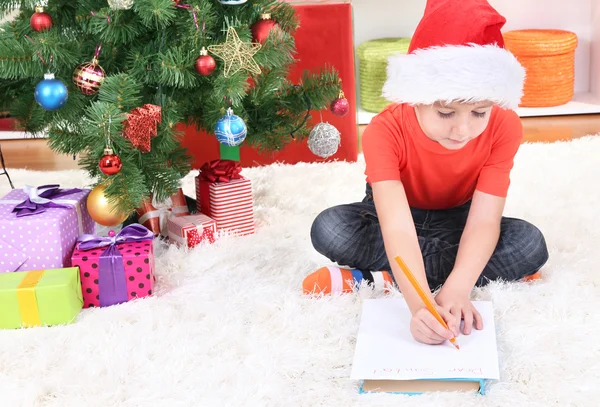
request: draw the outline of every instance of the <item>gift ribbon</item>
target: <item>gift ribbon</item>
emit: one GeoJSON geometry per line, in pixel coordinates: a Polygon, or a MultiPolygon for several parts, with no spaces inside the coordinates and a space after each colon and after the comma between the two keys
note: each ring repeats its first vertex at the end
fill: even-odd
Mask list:
{"type": "Polygon", "coordinates": [[[17,288],[17,298],[21,317],[22,325],[27,327],[34,326],[40,326],[41,324],[35,291],[37,285],[44,273],[44,270],[36,270],[25,273],[25,276],[17,288]]]}
{"type": "Polygon", "coordinates": [[[46,212],[47,209],[54,208],[59,208],[68,209],[75,208],[77,216],[78,224],[79,234],[83,234],[83,220],[81,207],[78,200],[57,199],[69,195],[83,191],[77,188],[60,190],[58,184],[36,187],[28,186],[23,187],[23,192],[29,196],[24,200],[8,200],[6,199],[0,200],[0,204],[16,204],[12,212],[16,214],[17,218],[27,216],[34,216],[46,212]]]}
{"type": "Polygon", "coordinates": [[[168,219],[175,216],[175,217],[183,215],[189,215],[189,209],[185,201],[185,197],[180,189],[179,191],[164,201],[160,202],[156,200],[156,196],[153,196],[151,205],[154,209],[146,212],[138,219],[138,223],[143,224],[150,220],[151,222],[151,230],[156,233],[156,227],[158,227],[159,233],[163,236],[168,236],[167,227],[168,229],[168,219]],[[181,197],[176,200],[181,201],[178,206],[174,206],[174,201],[171,197],[181,197]],[[157,219],[156,223],[152,224],[152,219],[157,219]]]}
{"type": "Polygon", "coordinates": [[[100,257],[99,266],[99,296],[101,307],[127,302],[128,298],[125,270],[123,263],[123,257],[117,246],[118,244],[136,242],[153,239],[153,233],[142,225],[138,224],[133,224],[123,228],[116,236],[103,237],[91,235],[83,235],[78,238],[78,250],[86,251],[106,247],[100,257]]]}
{"type": "Polygon", "coordinates": [[[200,169],[200,181],[217,182],[229,182],[235,179],[243,179],[241,172],[242,168],[239,162],[231,160],[214,160],[204,164],[200,169]]]}
{"type": "Polygon", "coordinates": [[[169,217],[174,216],[174,215],[171,211],[172,201],[170,197],[165,200],[161,202],[157,201],[155,196],[153,196],[151,205],[156,209],[147,212],[138,219],[138,223],[142,224],[146,223],[146,221],[157,218],[158,220],[158,224],[159,234],[165,235],[169,217]]]}

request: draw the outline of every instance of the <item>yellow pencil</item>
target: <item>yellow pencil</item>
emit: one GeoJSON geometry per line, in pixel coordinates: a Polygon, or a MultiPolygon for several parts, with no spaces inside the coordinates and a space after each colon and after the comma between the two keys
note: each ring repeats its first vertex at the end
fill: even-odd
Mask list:
{"type": "MultiPolygon", "coordinates": [[[[449,330],[449,327],[438,312],[436,308],[423,289],[415,277],[404,262],[399,255],[394,258],[410,282],[425,304],[428,309],[433,315],[445,328],[449,330]]],[[[460,348],[456,341],[456,337],[449,340],[457,349],[461,349],[460,348]]]]}

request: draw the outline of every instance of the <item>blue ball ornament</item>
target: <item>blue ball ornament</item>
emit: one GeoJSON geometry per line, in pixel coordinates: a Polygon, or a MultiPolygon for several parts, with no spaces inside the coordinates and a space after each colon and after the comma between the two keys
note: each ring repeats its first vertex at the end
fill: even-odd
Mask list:
{"type": "Polygon", "coordinates": [[[56,110],[63,106],[67,100],[68,96],[68,90],[64,83],[59,80],[55,79],[54,74],[45,74],[44,79],[36,85],[34,94],[36,102],[43,108],[47,110],[56,110]]]}
{"type": "Polygon", "coordinates": [[[227,114],[217,121],[215,128],[215,135],[220,143],[232,147],[239,146],[245,140],[247,133],[247,127],[244,121],[239,117],[233,114],[233,110],[228,107],[227,114]]]}

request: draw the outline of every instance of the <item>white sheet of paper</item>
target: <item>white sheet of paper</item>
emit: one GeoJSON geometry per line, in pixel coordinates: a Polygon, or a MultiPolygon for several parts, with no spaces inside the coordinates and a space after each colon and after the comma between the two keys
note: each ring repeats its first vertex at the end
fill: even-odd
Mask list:
{"type": "Polygon", "coordinates": [[[474,301],[473,304],[483,317],[484,329],[480,331],[473,329],[470,335],[459,335],[457,340],[461,350],[457,350],[448,340],[442,345],[427,345],[416,342],[409,331],[411,314],[404,299],[367,299],[364,303],[355,352],[351,378],[355,380],[375,380],[379,379],[398,380],[463,378],[474,379],[499,379],[499,370],[496,337],[492,304],[488,301],[474,301]]]}

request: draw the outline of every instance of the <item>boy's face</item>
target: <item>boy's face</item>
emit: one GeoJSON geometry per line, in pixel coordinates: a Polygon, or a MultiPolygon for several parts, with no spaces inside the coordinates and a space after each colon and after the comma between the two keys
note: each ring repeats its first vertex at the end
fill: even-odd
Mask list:
{"type": "Polygon", "coordinates": [[[457,102],[446,104],[439,102],[432,105],[419,105],[415,107],[416,116],[422,129],[427,136],[449,150],[457,150],[462,148],[471,140],[482,134],[488,124],[493,104],[492,102],[485,101],[471,104],[457,102]]]}

